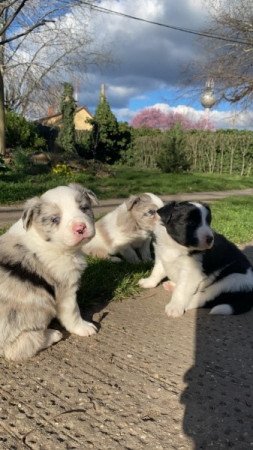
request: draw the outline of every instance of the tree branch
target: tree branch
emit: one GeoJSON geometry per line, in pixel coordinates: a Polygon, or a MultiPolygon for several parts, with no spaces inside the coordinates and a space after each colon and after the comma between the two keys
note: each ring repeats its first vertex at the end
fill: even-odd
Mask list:
{"type": "Polygon", "coordinates": [[[9,38],[6,38],[0,42],[0,46],[4,45],[20,38],[29,34],[35,29],[39,27],[43,26],[47,23],[54,23],[54,20],[42,20],[42,21],[35,24],[25,31],[21,33],[19,33],[9,38]]]}
{"type": "MultiPolygon", "coordinates": [[[[29,0],[22,0],[22,1],[15,11],[14,12],[9,18],[4,25],[0,30],[0,36],[4,34],[9,27],[13,22],[19,13],[23,8],[27,2],[29,0]]],[[[15,3],[14,1],[13,5],[15,3]]],[[[9,8],[9,5],[8,6],[9,8]]]]}

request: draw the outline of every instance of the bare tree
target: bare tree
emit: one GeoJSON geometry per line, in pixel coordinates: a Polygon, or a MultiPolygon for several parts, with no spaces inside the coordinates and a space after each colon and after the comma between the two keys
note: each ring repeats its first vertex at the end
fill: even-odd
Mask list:
{"type": "Polygon", "coordinates": [[[252,103],[253,97],[253,6],[252,0],[204,0],[205,8],[208,7],[211,15],[211,20],[204,32],[210,35],[219,37],[222,39],[214,39],[201,38],[206,54],[206,59],[201,68],[198,67],[198,81],[205,81],[208,77],[214,80],[217,91],[218,100],[225,100],[231,103],[239,103],[241,107],[247,108],[252,103]]]}
{"type": "MultiPolygon", "coordinates": [[[[77,67],[84,73],[89,64],[96,64],[108,60],[108,55],[104,52],[95,49],[89,28],[90,17],[87,2],[83,5],[81,0],[7,0],[0,3],[0,154],[5,154],[4,131],[4,99],[8,106],[26,115],[37,114],[41,107],[41,98],[46,105],[50,92],[52,101],[52,86],[59,86],[60,82],[72,76],[72,80],[77,67]]],[[[55,89],[57,99],[59,89],[55,89]]]]}

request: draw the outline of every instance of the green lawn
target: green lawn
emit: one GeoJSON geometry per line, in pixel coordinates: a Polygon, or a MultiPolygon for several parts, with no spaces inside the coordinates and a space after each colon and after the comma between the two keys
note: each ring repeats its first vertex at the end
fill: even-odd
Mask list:
{"type": "Polygon", "coordinates": [[[60,175],[52,174],[31,176],[24,174],[5,173],[0,175],[0,204],[14,203],[24,200],[33,196],[41,194],[48,189],[63,184],[67,184],[71,182],[78,182],[91,189],[97,194],[99,199],[105,199],[119,197],[125,198],[131,194],[143,192],[152,192],[159,195],[187,192],[197,192],[215,190],[219,191],[233,189],[242,189],[253,187],[253,176],[247,177],[213,174],[163,174],[155,170],[138,170],[131,168],[117,167],[113,169],[113,176],[98,177],[85,173],[74,173],[71,175],[60,175]]]}
{"type": "Polygon", "coordinates": [[[229,239],[235,243],[240,244],[252,241],[253,239],[253,196],[243,196],[241,197],[231,197],[210,203],[213,218],[212,222],[212,226],[216,231],[225,235],[229,239]]]}

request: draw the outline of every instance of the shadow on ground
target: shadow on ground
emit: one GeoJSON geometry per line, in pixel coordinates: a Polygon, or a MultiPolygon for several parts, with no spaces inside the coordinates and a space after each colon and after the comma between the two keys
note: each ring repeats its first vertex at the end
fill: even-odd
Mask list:
{"type": "Polygon", "coordinates": [[[97,258],[88,258],[88,266],[83,274],[80,288],[78,292],[78,302],[81,308],[91,308],[92,310],[97,312],[113,300],[119,300],[136,294],[140,290],[137,285],[138,280],[143,276],[147,276],[152,266],[152,263],[131,264],[124,261],[117,263],[108,260],[104,260],[97,258]]]}
{"type": "MultiPolygon", "coordinates": [[[[199,309],[196,315],[196,341],[194,366],[186,373],[185,378],[187,386],[181,397],[181,401],[185,405],[184,428],[185,433],[193,439],[195,450],[218,449],[224,449],[233,448],[239,450],[248,450],[253,447],[253,393],[252,389],[253,371],[253,337],[252,333],[253,311],[244,315],[225,317],[208,315],[206,311],[199,309]]],[[[253,262],[253,246],[247,246],[244,251],[248,258],[253,262]]]]}

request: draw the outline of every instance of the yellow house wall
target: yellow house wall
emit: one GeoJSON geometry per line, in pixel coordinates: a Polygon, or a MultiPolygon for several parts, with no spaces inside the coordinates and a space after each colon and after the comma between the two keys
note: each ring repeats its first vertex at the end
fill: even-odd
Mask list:
{"type": "Polygon", "coordinates": [[[86,122],[86,119],[91,118],[93,117],[84,110],[81,110],[75,113],[74,120],[75,129],[78,130],[90,130],[92,127],[92,125],[86,122]]]}
{"type": "MultiPolygon", "coordinates": [[[[83,109],[80,109],[82,110],[76,112],[74,118],[75,131],[76,130],[90,130],[92,127],[92,125],[86,122],[87,117],[88,118],[92,118],[92,117],[88,112],[83,109]]],[[[53,125],[61,126],[59,123],[61,119],[61,114],[57,115],[57,116],[45,119],[42,123],[47,126],[55,126],[53,125]]]]}

